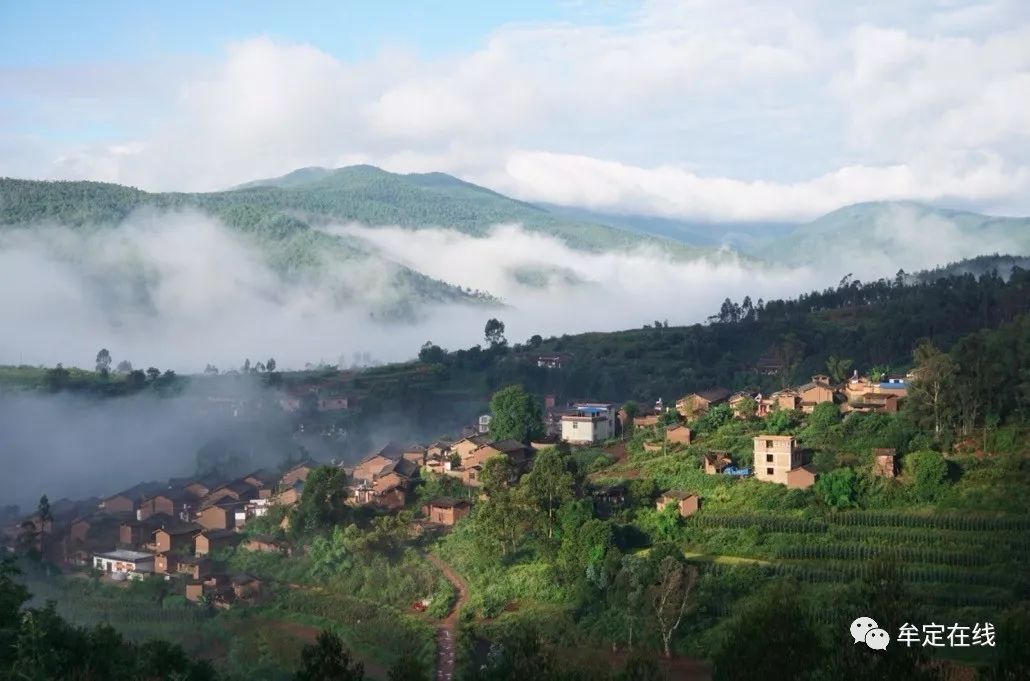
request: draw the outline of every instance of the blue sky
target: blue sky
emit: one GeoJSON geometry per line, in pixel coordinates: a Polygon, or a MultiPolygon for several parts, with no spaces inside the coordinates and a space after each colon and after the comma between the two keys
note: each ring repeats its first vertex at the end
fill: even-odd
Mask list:
{"type": "Polygon", "coordinates": [[[524,199],[691,220],[804,220],[858,201],[911,199],[1004,214],[1030,214],[1030,111],[1024,99],[1030,84],[1030,4],[1022,0],[842,0],[838,2],[718,0],[459,2],[188,2],[175,3],[0,2],[0,175],[46,179],[87,179],[117,182],[152,190],[213,190],[307,166],[370,163],[398,172],[442,170],[524,199]]]}
{"type": "Polygon", "coordinates": [[[73,62],[159,58],[168,54],[217,54],[225,44],[262,34],[286,41],[308,43],[344,60],[360,59],[387,44],[402,44],[428,57],[479,47],[487,33],[498,26],[515,22],[574,21],[588,14],[592,21],[616,21],[628,8],[627,4],[599,3],[592,10],[578,3],[540,0],[521,0],[517,2],[373,2],[348,0],[286,3],[267,0],[220,2],[190,0],[168,3],[153,3],[110,0],[84,3],[44,1],[0,3],[0,65],[8,67],[51,65],[73,62]]]}

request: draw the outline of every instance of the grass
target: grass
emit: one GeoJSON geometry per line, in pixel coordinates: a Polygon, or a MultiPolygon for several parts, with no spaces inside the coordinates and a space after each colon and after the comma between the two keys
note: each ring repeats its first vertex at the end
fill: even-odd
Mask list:
{"type": "Polygon", "coordinates": [[[702,563],[726,565],[736,565],[749,564],[768,565],[771,561],[760,559],[740,556],[720,555],[699,552],[683,551],[683,555],[688,561],[702,563]]]}

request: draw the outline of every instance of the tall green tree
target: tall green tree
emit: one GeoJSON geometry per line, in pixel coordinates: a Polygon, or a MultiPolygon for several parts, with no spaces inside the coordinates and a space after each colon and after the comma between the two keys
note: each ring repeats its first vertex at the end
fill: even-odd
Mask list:
{"type": "Polygon", "coordinates": [[[523,478],[521,485],[525,486],[530,496],[541,510],[547,514],[547,537],[554,538],[555,514],[560,505],[574,498],[575,479],[572,469],[572,456],[562,456],[558,449],[552,447],[541,450],[534,459],[532,471],[523,478]]]}
{"type": "Polygon", "coordinates": [[[522,488],[502,487],[490,494],[489,498],[476,504],[474,515],[474,526],[485,538],[498,546],[504,556],[517,550],[520,542],[524,540],[534,525],[535,513],[531,502],[522,488]]]}
{"type": "Polygon", "coordinates": [[[53,513],[47,495],[43,494],[40,498],[37,509],[37,514],[39,521],[39,537],[40,549],[43,555],[46,556],[46,541],[47,535],[52,527],[53,521],[53,513]]]}
{"type": "Polygon", "coordinates": [[[348,515],[348,508],[345,504],[346,475],[344,471],[334,466],[322,466],[310,471],[304,486],[304,492],[295,509],[291,524],[291,532],[298,534],[307,534],[321,532],[343,521],[348,515]]]}
{"type": "Polygon", "coordinates": [[[486,323],[484,330],[484,339],[493,346],[501,346],[507,343],[506,339],[504,335],[505,329],[505,324],[501,321],[495,318],[491,318],[486,323]]]}
{"type": "Polygon", "coordinates": [[[97,372],[103,376],[107,376],[109,374],[112,358],[108,349],[103,348],[96,354],[95,368],[97,372]]]}
{"type": "Polygon", "coordinates": [[[840,422],[840,411],[838,406],[832,402],[824,402],[815,405],[812,412],[806,420],[805,427],[801,430],[800,435],[806,446],[825,448],[829,447],[837,441],[839,437],[837,427],[840,422]]]}
{"type": "Polygon", "coordinates": [[[853,363],[851,359],[840,358],[832,354],[827,360],[826,364],[828,373],[831,379],[836,383],[840,383],[847,379],[848,375],[853,363]]]}
{"type": "Polygon", "coordinates": [[[634,636],[637,631],[641,613],[645,612],[645,602],[646,590],[650,580],[649,563],[639,555],[630,554],[622,557],[621,565],[615,576],[613,587],[609,591],[609,603],[617,618],[625,623],[625,641],[628,649],[632,651],[634,647],[634,636]]]}
{"type": "Polygon", "coordinates": [[[940,437],[951,409],[953,397],[953,386],[957,370],[957,366],[950,356],[944,353],[931,343],[925,342],[917,347],[913,354],[915,362],[915,376],[908,393],[907,406],[923,424],[931,425],[936,437],[940,437]]]}
{"type": "Polygon", "coordinates": [[[496,440],[512,439],[525,443],[543,436],[544,430],[541,407],[538,402],[523,389],[521,385],[511,385],[496,392],[491,399],[491,411],[490,436],[496,440]]]}

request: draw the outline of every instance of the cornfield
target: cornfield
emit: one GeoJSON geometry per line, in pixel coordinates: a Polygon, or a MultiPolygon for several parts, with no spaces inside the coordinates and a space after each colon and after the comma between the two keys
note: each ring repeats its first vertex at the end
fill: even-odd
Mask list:
{"type": "Polygon", "coordinates": [[[1030,517],[992,517],[963,514],[925,516],[923,515],[870,511],[852,511],[829,516],[831,524],[849,526],[903,527],[984,532],[1024,532],[1030,529],[1030,517]]]}
{"type": "Polygon", "coordinates": [[[776,558],[791,560],[863,560],[888,559],[902,563],[927,563],[954,566],[981,566],[989,564],[988,556],[978,551],[946,551],[931,547],[895,546],[886,547],[863,544],[824,544],[820,545],[795,545],[776,549],[776,558]]]}
{"type": "Polygon", "coordinates": [[[699,514],[692,519],[691,524],[701,528],[725,528],[736,529],[757,527],[765,531],[803,534],[808,533],[825,532],[828,527],[825,522],[805,519],[763,514],[719,515],[699,514]]]}

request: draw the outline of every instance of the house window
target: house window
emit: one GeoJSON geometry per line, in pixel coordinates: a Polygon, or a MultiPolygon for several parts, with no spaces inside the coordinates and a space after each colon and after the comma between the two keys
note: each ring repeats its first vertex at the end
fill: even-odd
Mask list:
{"type": "Polygon", "coordinates": [[[767,454],[766,457],[766,462],[768,463],[772,463],[774,458],[772,454],[767,454]]]}
{"type": "Polygon", "coordinates": [[[573,422],[572,425],[573,429],[578,429],[578,424],[577,422],[573,422]]]}
{"type": "Polygon", "coordinates": [[[771,440],[766,440],[766,444],[765,445],[767,449],[773,447],[773,441],[771,440]]]}
{"type": "Polygon", "coordinates": [[[774,469],[772,468],[766,468],[766,474],[770,476],[772,476],[774,473],[774,469]]]}

